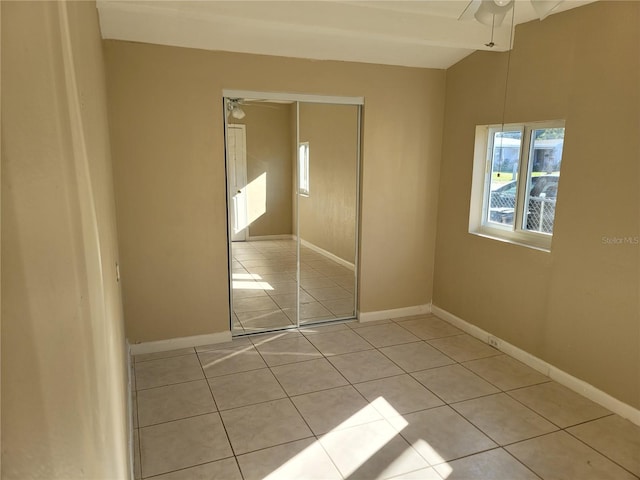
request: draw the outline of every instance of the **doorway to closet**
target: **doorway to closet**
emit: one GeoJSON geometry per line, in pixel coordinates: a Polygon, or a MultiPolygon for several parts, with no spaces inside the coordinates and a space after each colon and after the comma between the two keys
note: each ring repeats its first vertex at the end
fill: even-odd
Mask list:
{"type": "Polygon", "coordinates": [[[304,325],[357,318],[357,290],[361,113],[363,99],[358,97],[333,97],[226,90],[224,97],[229,233],[229,272],[231,327],[234,336],[298,327],[304,325]]]}

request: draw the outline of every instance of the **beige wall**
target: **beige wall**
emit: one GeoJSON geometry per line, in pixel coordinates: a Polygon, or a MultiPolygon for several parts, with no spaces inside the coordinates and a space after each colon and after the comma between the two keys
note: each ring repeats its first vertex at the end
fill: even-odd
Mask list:
{"type": "Polygon", "coordinates": [[[262,214],[249,225],[249,236],[260,236],[292,234],[292,163],[290,119],[291,110],[290,105],[264,102],[259,102],[254,104],[245,104],[241,106],[247,115],[241,120],[231,119],[230,123],[246,125],[247,162],[247,181],[249,185],[256,180],[265,186],[264,193],[262,188],[248,189],[248,193],[257,193],[256,198],[248,198],[248,203],[257,207],[262,214]]]}
{"type": "Polygon", "coordinates": [[[358,106],[301,103],[299,119],[300,130],[299,137],[301,142],[309,142],[310,152],[310,193],[309,197],[299,196],[299,208],[300,238],[351,263],[355,262],[356,208],[357,186],[358,106]]]}
{"type": "Polygon", "coordinates": [[[2,319],[2,479],[65,479],[128,478],[126,374],[124,333],[119,290],[115,272],[117,250],[102,51],[95,3],[2,2],[2,319]]]}
{"type": "Polygon", "coordinates": [[[551,254],[468,234],[469,207],[475,125],[501,122],[507,54],[475,53],[448,70],[435,275],[434,304],[502,338],[635,407],[640,407],[640,310],[639,297],[640,261],[638,244],[605,245],[602,238],[639,237],[640,125],[640,4],[636,2],[600,2],[517,27],[511,62],[505,122],[566,119],[566,135],[551,254]]]}
{"type": "Polygon", "coordinates": [[[223,88],[365,97],[361,237],[361,311],[367,312],[424,304],[431,300],[434,244],[445,75],[443,71],[336,62],[326,62],[217,52],[115,41],[105,41],[115,181],[127,337],[132,341],[149,341],[229,330],[224,153],[221,102],[223,88]]]}

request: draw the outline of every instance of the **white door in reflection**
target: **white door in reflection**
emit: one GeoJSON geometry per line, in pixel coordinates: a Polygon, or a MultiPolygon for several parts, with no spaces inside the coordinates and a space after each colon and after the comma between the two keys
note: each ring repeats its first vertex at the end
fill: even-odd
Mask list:
{"type": "Polygon", "coordinates": [[[229,124],[227,130],[228,160],[229,176],[230,181],[229,184],[231,200],[230,204],[232,224],[232,241],[246,241],[246,229],[248,225],[247,204],[247,196],[246,185],[247,181],[246,160],[246,134],[245,125],[229,124]]]}

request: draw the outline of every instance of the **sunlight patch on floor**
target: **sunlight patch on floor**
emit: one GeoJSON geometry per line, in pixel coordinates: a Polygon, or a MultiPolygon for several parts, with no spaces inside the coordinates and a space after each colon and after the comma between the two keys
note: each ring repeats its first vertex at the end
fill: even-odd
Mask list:
{"type": "Polygon", "coordinates": [[[233,290],[273,290],[273,288],[270,284],[266,282],[248,281],[241,281],[233,280],[232,285],[233,290]]]}
{"type": "MultiPolygon", "coordinates": [[[[345,459],[348,455],[348,461],[344,463],[344,458],[340,459],[335,463],[341,467],[341,473],[346,479],[356,472],[364,465],[373,458],[409,424],[396,409],[383,397],[378,397],[310,445],[269,474],[265,479],[273,480],[287,478],[300,478],[312,471],[314,463],[320,465],[326,457],[325,451],[330,453],[337,451],[345,450],[344,440],[354,428],[365,427],[374,423],[382,427],[381,422],[385,423],[384,428],[371,429],[377,434],[354,438],[352,442],[346,446],[345,459]],[[393,418],[393,426],[384,420],[358,425],[357,417],[364,418],[371,408],[386,418],[393,418]]],[[[408,448],[401,452],[389,463],[379,473],[375,478],[387,478],[392,471],[402,469],[401,465],[412,457],[415,458],[415,453],[408,448]]],[[[439,471],[441,476],[446,479],[452,472],[451,468],[434,449],[430,446],[426,440],[421,439],[415,444],[425,451],[429,451],[434,464],[439,464],[439,471]]]]}
{"type": "Polygon", "coordinates": [[[236,280],[261,280],[262,278],[259,274],[243,273],[233,273],[231,278],[235,281],[236,280]]]}

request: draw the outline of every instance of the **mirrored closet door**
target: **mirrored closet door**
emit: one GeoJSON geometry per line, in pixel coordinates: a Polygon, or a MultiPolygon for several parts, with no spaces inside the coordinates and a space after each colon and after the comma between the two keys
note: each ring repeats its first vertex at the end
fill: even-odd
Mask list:
{"type": "Polygon", "coordinates": [[[226,91],[224,100],[226,143],[232,333],[238,335],[292,328],[300,325],[355,318],[357,297],[357,259],[361,98],[307,96],[236,91],[226,91]]]}

